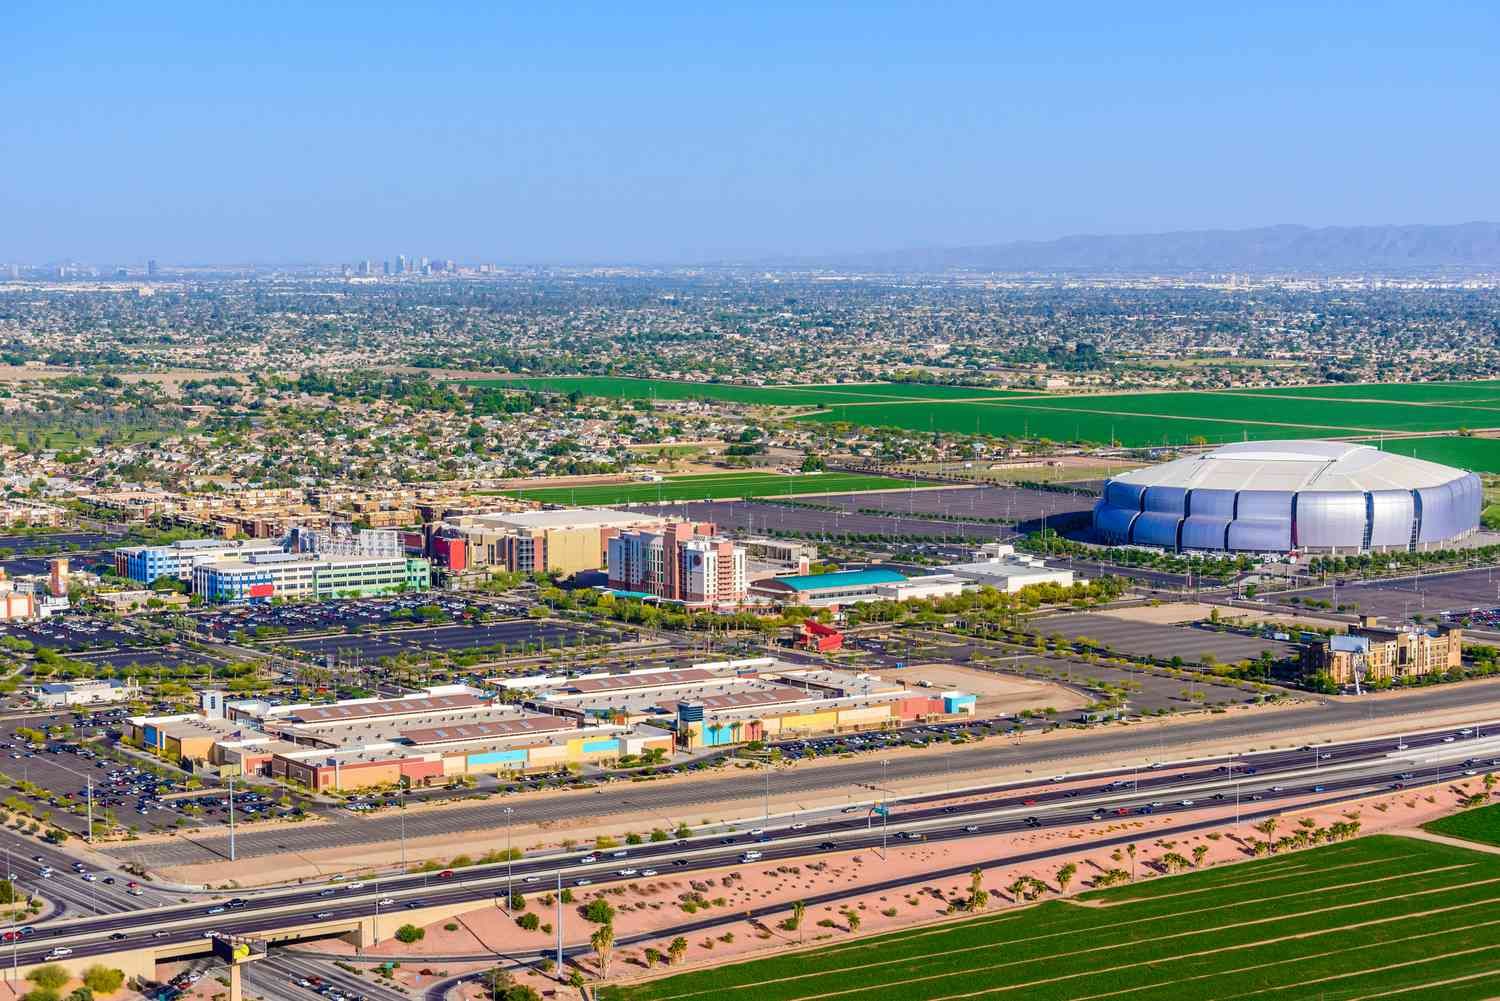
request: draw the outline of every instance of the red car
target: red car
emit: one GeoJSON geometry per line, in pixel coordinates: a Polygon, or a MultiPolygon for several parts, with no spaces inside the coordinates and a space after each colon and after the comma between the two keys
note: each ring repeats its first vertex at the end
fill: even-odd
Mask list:
{"type": "Polygon", "coordinates": [[[454,877],[454,872],[449,868],[438,873],[438,878],[446,879],[454,877]]]}

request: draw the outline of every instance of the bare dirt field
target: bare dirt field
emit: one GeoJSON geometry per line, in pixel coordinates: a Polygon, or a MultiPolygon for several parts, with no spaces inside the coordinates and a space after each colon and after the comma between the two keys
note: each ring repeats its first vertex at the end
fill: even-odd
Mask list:
{"type": "Polygon", "coordinates": [[[1251,609],[1220,606],[1199,602],[1172,602],[1159,605],[1146,605],[1100,610],[1094,614],[1135,622],[1155,624],[1176,624],[1208,620],[1216,608],[1222,619],[1228,621],[1253,622],[1275,621],[1311,627],[1344,627],[1348,623],[1302,614],[1280,612],[1274,609],[1251,609]]]}
{"type": "Polygon", "coordinates": [[[929,687],[936,690],[961,690],[975,695],[977,700],[976,713],[979,717],[1016,713],[1026,709],[1049,707],[1064,711],[1080,708],[1092,701],[1083,694],[1060,684],[1011,676],[954,665],[933,663],[916,665],[897,671],[882,674],[886,679],[913,687],[929,687]]]}

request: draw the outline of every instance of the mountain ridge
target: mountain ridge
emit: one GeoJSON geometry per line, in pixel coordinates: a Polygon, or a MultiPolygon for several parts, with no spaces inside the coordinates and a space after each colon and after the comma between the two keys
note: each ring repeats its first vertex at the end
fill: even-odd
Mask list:
{"type": "Polygon", "coordinates": [[[1183,230],[1156,234],[1077,235],[1046,241],[1016,241],[990,245],[889,251],[826,257],[825,263],[906,271],[1070,271],[1176,273],[1217,271],[1326,273],[1372,270],[1396,272],[1448,268],[1500,270],[1500,222],[1473,222],[1447,225],[1383,225],[1317,228],[1289,223],[1248,229],[1183,230]]]}

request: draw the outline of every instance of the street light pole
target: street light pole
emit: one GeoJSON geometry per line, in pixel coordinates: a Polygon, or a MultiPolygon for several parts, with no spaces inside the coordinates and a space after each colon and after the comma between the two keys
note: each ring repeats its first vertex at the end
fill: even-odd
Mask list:
{"type": "Polygon", "coordinates": [[[563,927],[564,913],[562,905],[562,871],[560,867],[557,871],[556,921],[557,931],[556,960],[557,977],[560,983],[563,978],[563,927]]]}
{"type": "Polygon", "coordinates": [[[234,815],[234,794],[233,777],[227,779],[228,801],[229,843],[229,853],[231,862],[237,861],[236,849],[234,815]]]}
{"type": "Polygon", "coordinates": [[[507,875],[505,908],[508,915],[510,912],[513,892],[512,887],[512,816],[514,811],[512,807],[506,806],[503,811],[506,817],[507,825],[507,875]]]}
{"type": "Polygon", "coordinates": [[[89,776],[86,786],[88,819],[87,817],[87,841],[91,846],[94,842],[93,831],[93,799],[92,778],[89,776]]]}

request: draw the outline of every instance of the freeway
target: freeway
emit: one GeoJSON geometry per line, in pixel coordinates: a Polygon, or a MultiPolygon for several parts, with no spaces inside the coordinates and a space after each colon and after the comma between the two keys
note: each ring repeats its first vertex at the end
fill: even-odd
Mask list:
{"type": "Polygon", "coordinates": [[[129,913],[38,923],[33,934],[12,944],[12,963],[44,962],[50,949],[63,944],[79,957],[139,946],[188,942],[216,932],[253,935],[305,924],[376,918],[386,935],[393,931],[403,911],[423,906],[503,900],[507,893],[650,878],[651,867],[682,873],[744,864],[746,851],[758,852],[764,864],[822,853],[881,848],[909,838],[936,841],[1052,827],[1073,827],[1117,815],[1147,812],[1181,816],[1185,825],[1151,832],[1157,837],[1224,824],[1219,812],[1233,800],[1246,820],[1277,814],[1293,804],[1300,808],[1367,795],[1398,783],[1411,788],[1457,777],[1467,758],[1481,757],[1473,766],[1488,769],[1500,759],[1500,738],[1438,730],[1406,737],[1400,750],[1391,741],[1368,741],[1174,765],[1146,773],[1112,772],[1068,781],[1027,794],[1011,789],[998,798],[934,805],[931,797],[905,802],[878,826],[863,811],[793,827],[781,826],[767,832],[638,845],[602,858],[595,853],[526,858],[444,874],[418,873],[356,883],[281,888],[222,903],[163,906],[129,913]],[[1096,782],[1109,775],[1122,776],[1104,785],[1075,789],[1075,781],[1096,782]]]}
{"type": "MultiPolygon", "coordinates": [[[[1235,712],[1160,725],[1114,726],[1056,735],[1034,742],[992,738],[976,745],[943,748],[944,768],[959,782],[965,773],[1020,766],[1040,772],[1067,770],[1069,761],[1104,755],[1126,763],[1192,756],[1205,741],[1237,740],[1247,747],[1283,740],[1289,731],[1367,723],[1372,731],[1393,732],[1421,728],[1424,713],[1470,710],[1477,720],[1500,715],[1500,680],[1485,680],[1404,692],[1393,697],[1313,702],[1274,712],[1235,712]]],[[[237,857],[246,858],[397,841],[402,836],[414,838],[503,829],[508,805],[519,823],[556,823],[627,814],[648,814],[670,829],[680,822],[695,824],[717,803],[755,801],[766,795],[762,773],[737,771],[726,774],[700,774],[674,781],[598,787],[594,790],[536,798],[512,797],[475,805],[457,805],[438,810],[409,812],[403,820],[392,813],[240,832],[236,843],[237,857]]],[[[889,757],[884,781],[930,780],[936,764],[931,756],[893,754],[777,770],[772,781],[771,795],[797,794],[827,802],[853,799],[861,788],[883,780],[881,757],[889,757]]],[[[105,849],[107,853],[152,868],[215,862],[228,858],[227,836],[213,835],[105,849]]]]}

